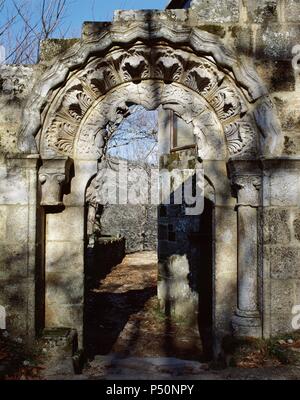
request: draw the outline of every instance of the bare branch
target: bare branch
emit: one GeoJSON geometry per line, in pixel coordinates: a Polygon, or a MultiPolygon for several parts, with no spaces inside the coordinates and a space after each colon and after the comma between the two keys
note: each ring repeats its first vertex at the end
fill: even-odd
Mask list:
{"type": "Polygon", "coordinates": [[[40,42],[51,37],[56,33],[62,38],[64,32],[63,21],[69,0],[42,0],[38,11],[30,11],[28,0],[0,0],[0,12],[7,8],[7,12],[13,13],[0,27],[0,34],[3,43],[7,49],[7,62],[30,63],[35,63],[38,59],[40,48],[40,42]]]}
{"type": "Polygon", "coordinates": [[[134,161],[143,161],[150,164],[157,163],[157,140],[158,132],[157,111],[147,111],[141,106],[130,106],[130,115],[125,119],[123,121],[115,132],[108,136],[104,151],[106,155],[124,158],[134,161]]]}

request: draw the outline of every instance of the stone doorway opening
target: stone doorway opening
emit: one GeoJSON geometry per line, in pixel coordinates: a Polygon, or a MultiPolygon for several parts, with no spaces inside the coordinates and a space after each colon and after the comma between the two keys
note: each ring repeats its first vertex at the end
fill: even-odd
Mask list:
{"type": "MultiPolygon", "coordinates": [[[[159,172],[165,167],[172,171],[175,158],[177,167],[196,168],[195,143],[178,145],[184,135],[193,139],[193,134],[187,134],[191,128],[172,113],[161,109],[149,111],[141,106],[132,105],[128,114],[117,127],[108,127],[108,138],[105,144],[106,153],[99,163],[97,175],[91,180],[86,197],[86,225],[85,286],[84,347],[89,358],[99,355],[116,354],[124,356],[174,357],[193,360],[209,360],[212,356],[212,302],[213,202],[206,198],[204,210],[200,215],[185,216],[185,203],[180,206],[173,204],[174,191],[170,196],[171,205],[141,204],[109,204],[103,197],[103,187],[110,196],[116,188],[110,184],[117,175],[117,197],[123,184],[121,174],[126,169],[128,198],[136,189],[135,184],[141,175],[148,176],[148,183],[153,183],[153,171],[159,172]],[[160,150],[166,150],[166,134],[170,135],[169,144],[176,141],[177,147],[165,154],[160,150]],[[174,136],[175,126],[177,137],[174,136]]],[[[148,185],[146,195],[151,199],[151,184],[148,185]]]]}
{"type": "Polygon", "coordinates": [[[122,115],[122,121],[107,127],[107,137],[105,142],[104,155],[100,161],[97,174],[91,182],[87,191],[87,238],[85,280],[85,348],[88,355],[115,353],[127,354],[134,352],[133,348],[131,336],[138,338],[140,330],[137,323],[137,313],[142,312],[146,302],[156,295],[157,277],[157,205],[151,203],[150,194],[151,189],[150,182],[151,171],[157,170],[158,149],[157,151],[158,123],[157,110],[149,111],[139,105],[130,105],[127,115],[122,115]],[[126,192],[125,199],[120,198],[123,190],[126,192]],[[137,182],[142,177],[145,181],[137,182]],[[149,185],[145,192],[145,184],[149,185]],[[128,330],[131,332],[125,337],[128,330]]]}

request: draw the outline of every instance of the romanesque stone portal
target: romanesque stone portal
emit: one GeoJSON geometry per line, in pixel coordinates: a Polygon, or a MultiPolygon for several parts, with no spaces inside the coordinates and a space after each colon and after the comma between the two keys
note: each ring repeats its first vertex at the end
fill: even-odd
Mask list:
{"type": "MultiPolygon", "coordinates": [[[[0,304],[5,307],[7,326],[30,342],[46,327],[68,327],[76,329],[82,342],[84,314],[84,270],[86,262],[87,234],[87,189],[102,167],[105,143],[129,114],[131,105],[141,105],[147,110],[160,109],[159,150],[161,169],[186,168],[192,171],[202,170],[205,178],[205,207],[199,227],[179,228],[188,220],[172,207],[159,207],[158,227],[159,284],[158,295],[162,309],[185,316],[193,324],[210,306],[209,326],[204,327],[204,335],[210,332],[215,353],[220,353],[222,338],[229,334],[258,337],[267,337],[292,330],[293,306],[300,302],[299,285],[299,166],[297,141],[299,112],[296,107],[299,76],[282,52],[285,45],[277,41],[275,33],[264,26],[263,20],[271,17],[258,7],[254,16],[252,7],[236,8],[237,1],[232,0],[236,13],[222,16],[220,10],[205,8],[201,1],[192,1],[191,10],[116,12],[113,23],[84,23],[81,38],[66,51],[49,60],[44,58],[38,67],[4,66],[0,68],[1,96],[4,112],[0,125],[1,133],[1,190],[0,205],[2,233],[0,304]],[[193,133],[191,146],[178,146],[184,128],[177,129],[176,144],[170,118],[181,120],[179,125],[193,133]],[[254,41],[253,22],[257,24],[259,37],[267,38],[258,46],[247,41],[247,36],[254,41]],[[199,299],[200,285],[208,288],[209,301],[203,305],[199,299]],[[11,113],[11,105],[17,98],[19,107],[11,113]],[[210,272],[203,275],[203,264],[210,272]]],[[[281,23],[275,21],[283,37],[293,23],[293,14],[280,15],[281,23]]],[[[43,45],[51,47],[51,41],[43,45]]]]}

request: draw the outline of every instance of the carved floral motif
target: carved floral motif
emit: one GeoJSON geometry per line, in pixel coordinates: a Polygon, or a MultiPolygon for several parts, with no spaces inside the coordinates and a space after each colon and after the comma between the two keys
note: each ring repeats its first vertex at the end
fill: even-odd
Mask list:
{"type": "Polygon", "coordinates": [[[44,128],[42,134],[50,148],[64,155],[82,154],[100,157],[105,136],[115,131],[129,111],[129,104],[141,104],[150,111],[162,104],[164,108],[172,110],[188,123],[193,123],[200,156],[204,156],[213,152],[212,147],[225,146],[220,131],[224,130],[229,156],[241,153],[254,136],[251,126],[239,121],[247,111],[246,101],[232,79],[228,77],[210,60],[192,55],[182,50],[175,50],[168,46],[159,46],[151,48],[137,43],[129,50],[115,49],[104,58],[93,58],[84,69],[77,72],[73,75],[65,89],[61,90],[55,105],[48,110],[49,122],[44,128]],[[130,82],[134,82],[134,86],[126,87],[130,82]]]}
{"type": "Polygon", "coordinates": [[[240,153],[243,149],[248,147],[252,145],[255,138],[255,134],[251,125],[247,122],[240,121],[236,121],[226,126],[224,130],[227,142],[228,149],[230,154],[233,155],[240,153]]]}

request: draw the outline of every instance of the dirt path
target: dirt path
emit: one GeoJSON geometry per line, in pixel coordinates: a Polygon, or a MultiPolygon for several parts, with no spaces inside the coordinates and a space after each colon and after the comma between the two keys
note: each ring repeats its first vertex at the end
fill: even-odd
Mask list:
{"type": "Polygon", "coordinates": [[[155,252],[142,252],[127,255],[121,264],[115,266],[109,274],[99,283],[98,287],[90,291],[89,298],[89,326],[88,334],[89,340],[88,347],[90,355],[115,353],[123,356],[176,357],[193,360],[201,358],[201,343],[198,332],[194,332],[182,322],[171,321],[165,318],[160,310],[156,294],[157,278],[157,257],[155,252]]]}

